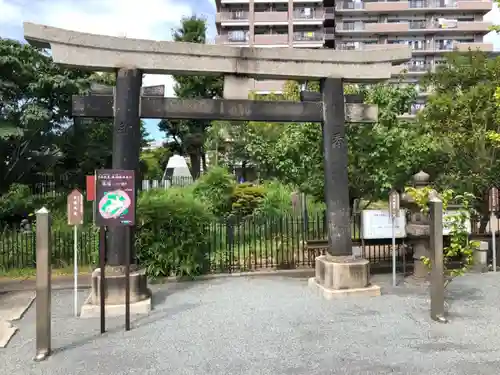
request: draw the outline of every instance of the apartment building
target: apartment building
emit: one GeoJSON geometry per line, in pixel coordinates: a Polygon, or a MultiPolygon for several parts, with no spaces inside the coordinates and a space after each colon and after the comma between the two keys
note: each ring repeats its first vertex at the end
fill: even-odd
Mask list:
{"type": "MultiPolygon", "coordinates": [[[[482,19],[492,8],[492,0],[430,0],[388,1],[280,0],[216,0],[217,9],[216,20],[217,32],[216,43],[238,46],[246,46],[276,48],[280,47],[313,48],[329,47],[344,50],[362,50],[366,48],[383,48],[383,44],[407,44],[413,49],[413,59],[403,68],[407,71],[406,80],[415,82],[430,69],[441,63],[445,52],[456,50],[480,49],[486,51],[493,51],[493,44],[483,43],[483,39],[492,24],[482,19]]],[[[256,81],[254,90],[259,93],[280,92],[284,82],[276,81],[256,81]]]]}

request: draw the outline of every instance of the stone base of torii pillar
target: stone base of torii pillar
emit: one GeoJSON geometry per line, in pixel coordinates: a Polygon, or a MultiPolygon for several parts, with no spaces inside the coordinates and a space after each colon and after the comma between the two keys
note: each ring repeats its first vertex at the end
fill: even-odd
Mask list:
{"type": "MultiPolygon", "coordinates": [[[[105,312],[106,316],[125,316],[125,275],[122,267],[105,267],[105,312]]],[[[144,270],[130,270],[130,315],[148,314],[152,308],[151,292],[148,288],[147,281],[147,277],[144,270]]],[[[81,309],[80,318],[96,318],[100,317],[100,280],[101,270],[98,268],[93,271],[92,275],[91,292],[81,309]]]]}
{"type": "Polygon", "coordinates": [[[330,299],[351,296],[364,296],[369,297],[381,295],[381,289],[379,286],[370,284],[369,280],[370,276],[370,265],[368,260],[351,256],[336,256],[324,255],[315,258],[315,277],[309,279],[308,282],[309,287],[326,299],[330,299]]]}

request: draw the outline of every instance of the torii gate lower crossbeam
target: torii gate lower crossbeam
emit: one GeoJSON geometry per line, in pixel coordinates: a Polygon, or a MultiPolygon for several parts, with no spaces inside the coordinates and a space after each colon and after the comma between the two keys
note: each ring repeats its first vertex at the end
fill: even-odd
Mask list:
{"type": "MultiPolygon", "coordinates": [[[[118,71],[115,95],[74,96],[73,101],[73,115],[77,117],[115,118],[113,145],[113,168],[122,169],[138,169],[139,144],[140,136],[139,132],[140,118],[225,120],[292,122],[322,122],[323,126],[324,165],[325,171],[325,199],[327,206],[327,217],[329,245],[332,255],[351,255],[352,249],[348,191],[347,162],[347,147],[345,139],[345,122],[372,122],[377,120],[377,106],[361,104],[356,96],[347,96],[347,101],[355,101],[355,103],[345,103],[341,79],[325,79],[321,81],[322,101],[309,102],[236,100],[182,99],[140,96],[141,71],[121,69],[118,71]]],[[[113,233],[111,246],[107,261],[110,266],[117,266],[123,264],[122,237],[119,233],[113,233]]]]}

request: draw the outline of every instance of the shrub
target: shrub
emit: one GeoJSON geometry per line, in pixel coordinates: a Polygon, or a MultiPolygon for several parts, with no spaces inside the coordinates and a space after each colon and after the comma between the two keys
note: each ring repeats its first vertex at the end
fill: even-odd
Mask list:
{"type": "Polygon", "coordinates": [[[294,190],[290,186],[281,184],[281,183],[272,181],[264,184],[263,186],[265,193],[256,212],[259,216],[270,217],[279,217],[292,214],[293,209],[292,204],[292,194],[294,190]]]}
{"type": "Polygon", "coordinates": [[[263,200],[265,196],[265,189],[263,186],[255,185],[248,183],[243,183],[236,186],[232,198],[231,212],[234,216],[239,217],[244,217],[253,214],[260,205],[263,200]]]}
{"type": "Polygon", "coordinates": [[[194,187],[193,192],[196,197],[203,200],[210,206],[212,211],[215,216],[225,216],[230,212],[231,206],[231,199],[235,186],[235,182],[233,177],[226,169],[219,167],[213,167],[204,175],[198,179],[194,187]]]}
{"type": "Polygon", "coordinates": [[[25,185],[17,184],[12,184],[7,192],[0,197],[0,220],[4,222],[20,222],[23,218],[27,218],[30,213],[35,209],[35,203],[29,187],[25,185]]]}
{"type": "Polygon", "coordinates": [[[213,219],[212,213],[207,208],[204,202],[196,198],[190,191],[179,188],[173,188],[165,190],[156,189],[141,193],[138,202],[138,227],[136,248],[139,263],[146,268],[148,275],[153,278],[172,275],[181,276],[185,275],[192,276],[199,274],[205,271],[208,263],[207,259],[208,243],[210,237],[208,225],[213,219]]]}

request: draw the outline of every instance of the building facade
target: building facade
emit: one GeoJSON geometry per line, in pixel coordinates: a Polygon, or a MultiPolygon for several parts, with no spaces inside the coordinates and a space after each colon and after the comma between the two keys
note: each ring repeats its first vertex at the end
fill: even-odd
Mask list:
{"type": "MultiPolygon", "coordinates": [[[[406,71],[405,80],[417,82],[420,77],[443,61],[443,53],[455,50],[479,49],[485,51],[493,51],[493,44],[483,43],[483,37],[489,32],[490,22],[486,22],[482,19],[492,8],[492,0],[425,0],[395,1],[273,0],[216,0],[217,11],[216,18],[217,35],[215,43],[242,46],[277,48],[281,47],[312,48],[328,47],[344,50],[362,50],[366,48],[383,48],[387,44],[407,44],[413,49],[413,59],[401,69],[406,71]]],[[[283,81],[256,81],[254,89],[257,93],[281,92],[283,87],[283,81]]]]}

